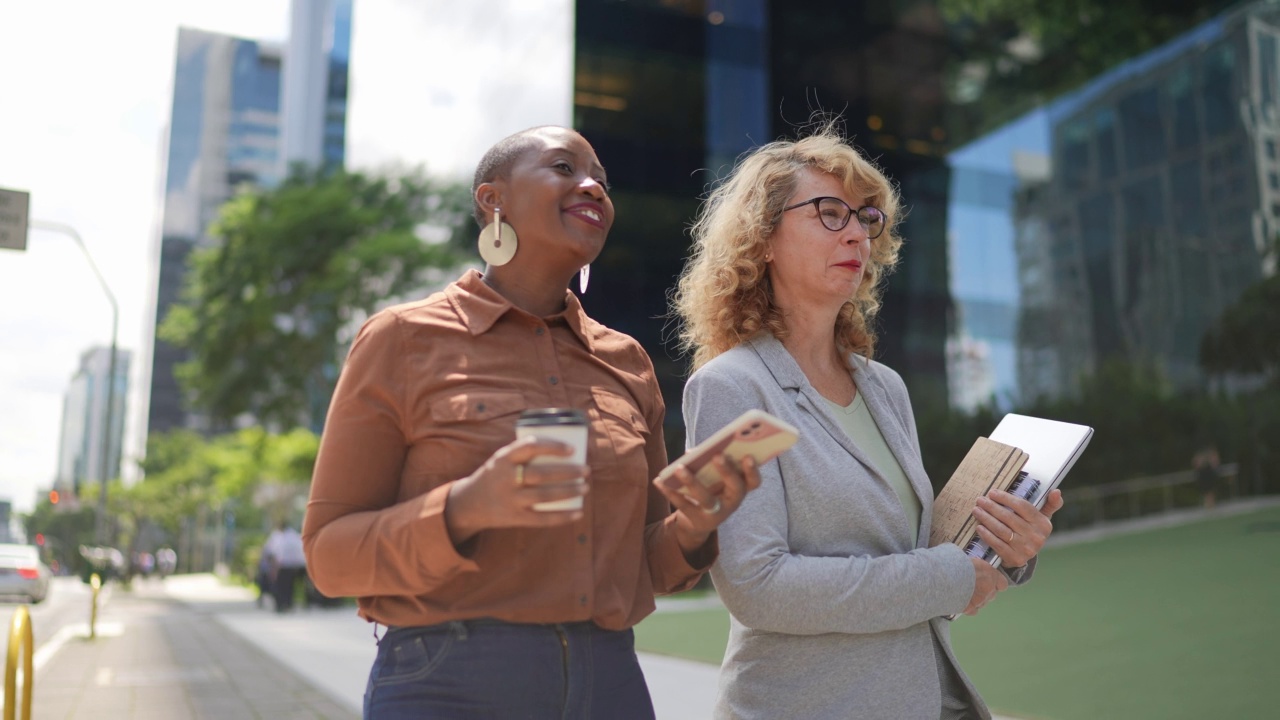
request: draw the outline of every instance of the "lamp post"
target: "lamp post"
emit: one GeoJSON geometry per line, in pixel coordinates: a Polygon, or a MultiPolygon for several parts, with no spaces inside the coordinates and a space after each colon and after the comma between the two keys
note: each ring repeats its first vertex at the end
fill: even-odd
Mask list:
{"type": "Polygon", "coordinates": [[[95,521],[95,538],[100,546],[106,543],[107,490],[109,481],[114,413],[117,358],[117,345],[119,309],[116,299],[78,233],[71,226],[60,223],[31,220],[27,223],[31,227],[64,234],[72,238],[84,254],[99,283],[106,294],[111,305],[113,316],[111,343],[107,377],[106,416],[100,462],[101,484],[95,521]]]}

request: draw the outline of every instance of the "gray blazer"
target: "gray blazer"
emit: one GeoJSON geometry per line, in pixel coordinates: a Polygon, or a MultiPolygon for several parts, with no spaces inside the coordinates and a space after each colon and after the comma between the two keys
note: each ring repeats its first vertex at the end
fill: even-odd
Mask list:
{"type": "MultiPolygon", "coordinates": [[[[761,468],[762,484],[720,528],[720,557],[711,571],[716,588],[732,616],[730,639],[721,672],[716,718],[938,718],[941,706],[939,662],[953,665],[972,698],[973,715],[987,719],[991,715],[951,653],[947,615],[964,611],[976,581],[971,563],[956,545],[927,548],[934,494],[921,461],[915,423],[906,388],[898,374],[884,365],[854,355],[854,379],[865,403],[923,505],[919,533],[913,538],[902,506],[893,489],[849,436],[789,353],[772,335],[764,334],[706,363],[687,382],[683,405],[690,446],[709,436],[748,409],[760,408],[798,427],[801,436],[795,447],[761,468]]],[[[1011,573],[1011,580],[1022,581],[1030,577],[1031,566],[1011,573]]]]}

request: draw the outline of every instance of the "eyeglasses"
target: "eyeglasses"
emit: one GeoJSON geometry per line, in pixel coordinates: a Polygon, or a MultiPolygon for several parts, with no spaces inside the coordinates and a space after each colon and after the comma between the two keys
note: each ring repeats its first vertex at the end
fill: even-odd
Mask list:
{"type": "Polygon", "coordinates": [[[784,208],[783,212],[788,211],[812,204],[816,207],[820,220],[827,229],[834,232],[842,230],[847,226],[852,216],[856,213],[860,224],[867,234],[868,239],[876,239],[883,233],[885,226],[885,215],[880,209],[873,206],[864,206],[855,210],[839,198],[826,196],[813,198],[784,208]]]}

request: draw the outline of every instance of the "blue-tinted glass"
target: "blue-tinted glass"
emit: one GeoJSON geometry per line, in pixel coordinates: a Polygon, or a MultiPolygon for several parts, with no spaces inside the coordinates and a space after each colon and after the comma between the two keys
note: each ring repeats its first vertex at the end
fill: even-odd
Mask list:
{"type": "Polygon", "coordinates": [[[1160,109],[1159,92],[1155,86],[1146,86],[1135,90],[1119,102],[1117,109],[1120,119],[1126,169],[1136,170],[1161,161],[1166,155],[1164,124],[1160,109]]]}

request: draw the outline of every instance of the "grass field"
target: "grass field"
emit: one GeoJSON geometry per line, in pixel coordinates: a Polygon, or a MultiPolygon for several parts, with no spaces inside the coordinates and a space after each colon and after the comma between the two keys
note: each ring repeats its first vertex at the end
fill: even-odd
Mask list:
{"type": "MultiPolygon", "coordinates": [[[[963,665],[995,711],[1013,716],[1058,720],[1105,718],[1280,718],[1280,506],[1255,512],[1044,551],[1034,582],[1000,596],[976,618],[962,617],[953,624],[953,641],[963,665]]],[[[654,615],[636,628],[638,648],[719,664],[728,634],[728,616],[720,609],[654,615]]]]}

